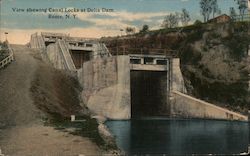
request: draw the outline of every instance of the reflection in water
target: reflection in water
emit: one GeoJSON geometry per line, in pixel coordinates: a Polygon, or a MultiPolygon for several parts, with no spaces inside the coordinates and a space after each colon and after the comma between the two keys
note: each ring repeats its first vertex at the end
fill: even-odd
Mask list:
{"type": "Polygon", "coordinates": [[[213,120],[176,120],[154,119],[149,119],[145,120],[117,121],[109,121],[105,123],[111,131],[116,137],[117,144],[121,148],[128,154],[167,154],[171,155],[192,154],[238,154],[243,152],[247,152],[249,131],[248,123],[242,122],[215,121],[213,120]]]}

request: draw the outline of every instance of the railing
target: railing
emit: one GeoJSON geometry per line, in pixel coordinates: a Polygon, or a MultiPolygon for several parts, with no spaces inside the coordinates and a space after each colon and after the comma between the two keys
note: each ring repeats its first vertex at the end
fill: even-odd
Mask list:
{"type": "Polygon", "coordinates": [[[42,37],[43,36],[37,36],[37,38],[39,45],[40,48],[45,48],[45,43],[42,37]]]}
{"type": "Polygon", "coordinates": [[[14,55],[13,51],[9,45],[8,44],[8,48],[10,52],[9,51],[9,56],[4,59],[0,62],[0,69],[4,67],[8,64],[14,60],[14,55]]]}
{"type": "Polygon", "coordinates": [[[67,67],[65,67],[69,70],[74,71],[76,70],[76,68],[73,62],[72,58],[68,49],[66,46],[66,45],[65,41],[61,40],[59,40],[59,46],[62,53],[62,55],[64,59],[64,61],[67,67]]]}
{"type": "Polygon", "coordinates": [[[31,48],[42,49],[46,48],[45,47],[45,43],[42,37],[43,36],[40,36],[36,33],[31,35],[31,39],[30,44],[31,48]]]}
{"type": "Polygon", "coordinates": [[[92,51],[93,49],[93,47],[79,46],[72,45],[68,44],[68,48],[72,50],[81,50],[92,51]]]}
{"type": "Polygon", "coordinates": [[[104,43],[102,43],[102,45],[103,49],[107,52],[109,56],[112,56],[108,49],[104,43]]]}
{"type": "Polygon", "coordinates": [[[98,51],[101,56],[112,56],[108,49],[105,45],[106,44],[100,43],[98,45],[98,51]]]}
{"type": "Polygon", "coordinates": [[[165,49],[149,48],[135,48],[119,47],[111,47],[113,48],[108,48],[110,53],[113,55],[124,55],[135,54],[139,54],[144,55],[142,54],[151,55],[162,55],[166,56],[177,57],[179,52],[176,50],[165,49]]]}

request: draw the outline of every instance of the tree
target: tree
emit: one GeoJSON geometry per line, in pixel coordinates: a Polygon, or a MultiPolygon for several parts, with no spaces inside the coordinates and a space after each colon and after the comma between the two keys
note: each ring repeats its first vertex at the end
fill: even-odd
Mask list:
{"type": "Polygon", "coordinates": [[[230,10],[230,17],[234,20],[237,15],[236,11],[234,7],[231,7],[230,10]]]}
{"type": "Polygon", "coordinates": [[[175,12],[177,13],[171,13],[165,17],[164,21],[163,22],[163,27],[168,28],[174,28],[178,26],[180,18],[179,17],[179,13],[175,12]]]}
{"type": "Polygon", "coordinates": [[[244,17],[245,11],[246,11],[248,7],[248,3],[247,0],[235,0],[233,1],[237,1],[239,12],[239,13],[242,17],[242,21],[243,19],[243,15],[244,17]]]}
{"type": "Polygon", "coordinates": [[[143,24],[142,30],[141,28],[140,33],[148,32],[149,30],[149,26],[145,24],[144,26],[143,24]]]}
{"type": "Polygon", "coordinates": [[[189,13],[184,7],[182,10],[181,18],[180,16],[180,18],[183,26],[187,26],[189,21],[191,20],[189,13]]]}
{"type": "Polygon", "coordinates": [[[218,5],[218,4],[217,0],[211,0],[210,4],[211,2],[212,11],[213,19],[215,16],[215,14],[221,14],[221,11],[218,5]]]}
{"type": "Polygon", "coordinates": [[[134,34],[135,32],[135,28],[131,27],[126,27],[126,29],[125,30],[128,35],[130,34],[134,34]]]}
{"type": "Polygon", "coordinates": [[[212,4],[213,0],[200,0],[200,6],[201,10],[200,11],[204,19],[204,22],[206,22],[210,19],[210,15],[213,11],[213,10],[212,4]]]}

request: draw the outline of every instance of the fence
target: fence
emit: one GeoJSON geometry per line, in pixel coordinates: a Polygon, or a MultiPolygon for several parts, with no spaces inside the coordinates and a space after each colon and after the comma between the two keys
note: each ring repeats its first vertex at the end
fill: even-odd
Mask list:
{"type": "Polygon", "coordinates": [[[13,51],[9,45],[8,43],[9,54],[10,55],[1,61],[0,62],[0,69],[4,67],[8,64],[14,60],[14,55],[13,51]]]}
{"type": "Polygon", "coordinates": [[[164,49],[148,48],[135,48],[119,47],[111,47],[113,48],[108,48],[110,53],[113,55],[121,55],[138,54],[155,55],[162,55],[174,57],[177,57],[179,52],[176,50],[164,49]]]}

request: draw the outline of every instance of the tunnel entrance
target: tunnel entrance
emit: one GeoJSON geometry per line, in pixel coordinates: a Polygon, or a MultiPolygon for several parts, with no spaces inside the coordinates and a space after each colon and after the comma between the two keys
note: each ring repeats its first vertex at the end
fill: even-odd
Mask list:
{"type": "Polygon", "coordinates": [[[161,116],[169,116],[169,110],[167,104],[168,91],[167,80],[168,76],[166,71],[163,72],[159,71],[131,71],[131,117],[134,118],[148,117],[161,116]]]}

